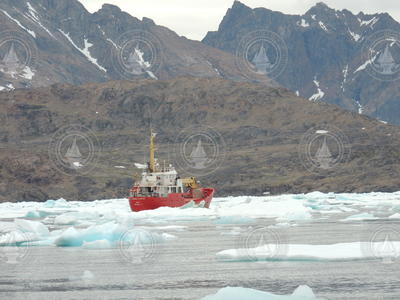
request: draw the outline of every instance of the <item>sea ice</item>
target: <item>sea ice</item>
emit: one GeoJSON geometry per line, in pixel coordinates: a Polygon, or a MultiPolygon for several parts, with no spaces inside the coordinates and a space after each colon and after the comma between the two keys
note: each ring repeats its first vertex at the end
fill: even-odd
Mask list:
{"type": "Polygon", "coordinates": [[[45,225],[40,222],[32,221],[21,219],[15,219],[14,222],[16,224],[17,228],[23,232],[32,233],[39,239],[39,238],[48,237],[50,234],[49,230],[45,225]]]}
{"type": "Polygon", "coordinates": [[[400,241],[391,241],[391,246],[394,251],[380,251],[379,249],[385,249],[385,242],[378,242],[372,243],[364,242],[342,243],[327,245],[312,245],[298,244],[280,245],[280,248],[286,250],[272,255],[271,251],[267,251],[266,249],[276,249],[276,245],[269,244],[265,245],[260,245],[259,247],[246,249],[231,249],[218,252],[216,256],[218,259],[226,261],[248,261],[250,260],[281,261],[347,261],[382,258],[392,257],[397,258],[400,252],[400,241]],[[375,253],[367,253],[362,249],[378,249],[375,253]]]}
{"type": "Polygon", "coordinates": [[[239,287],[227,287],[220,290],[215,294],[204,297],[202,300],[325,300],[322,298],[317,298],[310,287],[306,286],[300,286],[290,295],[277,295],[270,293],[257,290],[239,287]]]}
{"type": "Polygon", "coordinates": [[[346,218],[341,221],[356,221],[369,220],[378,219],[375,216],[369,213],[360,213],[362,214],[353,215],[346,218]]]}

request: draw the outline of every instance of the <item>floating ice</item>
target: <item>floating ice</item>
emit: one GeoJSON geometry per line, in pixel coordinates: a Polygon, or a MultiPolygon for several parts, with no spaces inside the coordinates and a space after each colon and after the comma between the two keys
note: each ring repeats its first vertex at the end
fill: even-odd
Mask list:
{"type": "Polygon", "coordinates": [[[120,242],[131,242],[138,238],[142,244],[159,243],[176,238],[175,236],[165,233],[163,234],[151,233],[144,230],[132,228],[127,228],[115,222],[109,222],[104,224],[91,226],[85,229],[78,229],[71,227],[59,234],[54,240],[54,244],[59,247],[82,247],[89,248],[106,248],[115,247],[120,242]]]}
{"type": "Polygon", "coordinates": [[[44,207],[49,208],[65,208],[70,207],[70,205],[65,199],[61,198],[62,199],[54,200],[48,200],[44,203],[44,207]]]}
{"type": "Polygon", "coordinates": [[[89,281],[94,279],[95,277],[93,273],[91,271],[85,270],[82,275],[76,276],[70,276],[69,279],[71,281],[89,281]]]}
{"type": "Polygon", "coordinates": [[[290,295],[277,295],[257,290],[239,287],[227,287],[220,290],[215,294],[204,297],[202,300],[325,300],[322,298],[317,298],[310,287],[306,286],[300,286],[290,295]]]}
{"type": "Polygon", "coordinates": [[[220,224],[218,225],[227,224],[244,224],[253,223],[256,221],[253,219],[248,217],[232,216],[222,216],[214,221],[215,224],[220,224]]]}
{"type": "Polygon", "coordinates": [[[346,218],[341,221],[356,221],[369,220],[378,219],[375,216],[369,213],[360,213],[362,214],[353,215],[346,218]]]}
{"type": "Polygon", "coordinates": [[[280,245],[280,249],[286,249],[280,253],[276,253],[276,255],[271,255],[271,251],[267,251],[266,249],[276,249],[277,245],[269,244],[254,248],[244,249],[231,249],[218,252],[216,256],[218,259],[226,261],[249,261],[257,259],[257,260],[274,261],[348,261],[369,259],[384,258],[388,257],[397,258],[400,254],[400,242],[396,241],[396,242],[391,241],[390,247],[394,249],[393,251],[377,251],[380,249],[384,249],[387,245],[383,242],[368,243],[368,242],[341,243],[329,245],[310,245],[298,244],[280,245]],[[363,251],[363,249],[378,249],[375,254],[373,251],[363,251]]]}
{"type": "Polygon", "coordinates": [[[84,240],[82,247],[88,249],[108,249],[113,247],[113,245],[109,242],[111,241],[105,240],[96,240],[98,241],[89,242],[85,242],[84,240]]]}
{"type": "Polygon", "coordinates": [[[395,213],[397,214],[394,214],[390,216],[389,215],[389,219],[400,219],[400,213],[395,213]]]}
{"type": "Polygon", "coordinates": [[[14,222],[18,228],[18,229],[22,231],[22,232],[33,233],[37,239],[44,237],[48,237],[50,234],[49,229],[43,224],[41,222],[31,221],[20,219],[15,219],[14,222]]]}
{"type": "Polygon", "coordinates": [[[71,227],[66,230],[54,241],[56,246],[63,247],[78,247],[83,246],[84,243],[97,241],[102,240],[106,240],[113,243],[120,239],[122,235],[122,229],[117,223],[112,222],[99,225],[91,226],[85,229],[79,230],[73,227],[71,227]]]}

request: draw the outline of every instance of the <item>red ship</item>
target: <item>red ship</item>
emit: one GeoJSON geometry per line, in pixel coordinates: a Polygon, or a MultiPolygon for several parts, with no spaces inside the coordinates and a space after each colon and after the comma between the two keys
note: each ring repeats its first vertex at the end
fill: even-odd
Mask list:
{"type": "Polygon", "coordinates": [[[150,159],[139,183],[133,186],[130,191],[129,202],[132,211],[137,212],[145,210],[152,210],[161,207],[183,207],[191,202],[197,206],[209,208],[211,202],[214,194],[214,188],[204,188],[200,187],[197,181],[194,177],[186,178],[180,178],[172,165],[160,167],[155,158],[154,139],[155,135],[151,130],[150,141],[150,159]]]}

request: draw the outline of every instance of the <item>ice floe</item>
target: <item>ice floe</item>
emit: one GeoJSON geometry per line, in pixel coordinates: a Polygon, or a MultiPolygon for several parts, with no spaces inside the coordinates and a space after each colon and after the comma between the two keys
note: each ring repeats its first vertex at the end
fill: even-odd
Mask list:
{"type": "Polygon", "coordinates": [[[307,286],[300,286],[290,295],[278,295],[253,289],[238,287],[227,287],[220,290],[215,294],[204,297],[202,300],[259,300],[324,300],[324,298],[317,298],[311,288],[307,286]]]}
{"type": "Polygon", "coordinates": [[[393,249],[393,251],[366,251],[364,249],[384,249],[386,245],[385,242],[376,242],[372,243],[366,242],[341,243],[328,245],[317,245],[297,244],[279,245],[280,249],[284,249],[284,251],[270,251],[270,249],[276,249],[277,244],[268,244],[253,248],[244,249],[244,248],[224,250],[216,254],[217,259],[224,261],[252,261],[256,260],[275,261],[347,261],[371,259],[384,258],[398,258],[400,251],[400,241],[391,241],[390,245],[393,249]]]}

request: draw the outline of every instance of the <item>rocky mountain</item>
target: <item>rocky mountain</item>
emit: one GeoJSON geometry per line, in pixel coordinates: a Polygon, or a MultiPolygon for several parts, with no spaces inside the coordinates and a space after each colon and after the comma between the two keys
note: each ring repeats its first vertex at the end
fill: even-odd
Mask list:
{"type": "Polygon", "coordinates": [[[263,73],[271,76],[279,83],[311,101],[322,101],[339,105],[346,109],[400,125],[398,116],[400,112],[400,92],[399,88],[400,72],[400,25],[387,13],[369,15],[362,13],[355,15],[347,10],[335,10],[320,2],[302,15],[288,15],[265,8],[252,9],[236,0],[231,9],[229,9],[216,32],[209,32],[204,39],[203,43],[231,53],[250,62],[243,69],[253,67],[253,73],[263,73]]]}
{"type": "MultiPolygon", "coordinates": [[[[90,82],[105,82],[109,80],[150,78],[157,79],[165,79],[183,76],[210,77],[221,77],[234,80],[242,80],[246,78],[236,69],[234,56],[196,41],[192,41],[178,35],[169,29],[155,24],[151,19],[145,18],[140,20],[122,11],[118,7],[106,4],[98,11],[91,14],[76,0],[2,0],[0,4],[0,90],[9,90],[17,88],[48,86],[55,83],[80,84],[90,82]]],[[[267,78],[266,83],[270,82],[267,78]]]]}
{"type": "Polygon", "coordinates": [[[128,189],[141,172],[137,167],[146,161],[150,126],[157,132],[157,152],[160,164],[172,162],[183,175],[196,175],[204,185],[213,185],[219,195],[278,193],[298,193],[314,191],[358,192],[399,190],[400,150],[400,137],[397,127],[384,124],[371,118],[341,109],[337,106],[306,100],[283,88],[271,88],[261,84],[236,82],[215,78],[181,78],[164,81],[148,79],[87,84],[80,86],[60,84],[34,89],[21,89],[0,93],[0,201],[39,200],[63,197],[67,199],[88,200],[127,196],[128,189]],[[193,151],[198,147],[202,155],[193,156],[193,151]]]}

